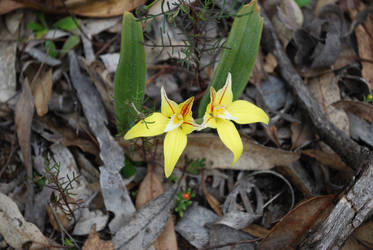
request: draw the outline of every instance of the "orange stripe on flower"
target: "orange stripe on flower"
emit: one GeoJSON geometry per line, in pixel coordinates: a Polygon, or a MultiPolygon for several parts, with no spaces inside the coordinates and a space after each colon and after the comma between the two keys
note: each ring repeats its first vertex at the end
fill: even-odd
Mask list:
{"type": "Polygon", "coordinates": [[[174,115],[175,113],[175,112],[167,97],[165,97],[165,99],[167,103],[171,109],[174,115]]]}
{"type": "Polygon", "coordinates": [[[196,127],[198,126],[194,124],[189,122],[183,122],[183,124],[192,125],[190,126],[196,127]]]}
{"type": "Polygon", "coordinates": [[[210,89],[211,99],[211,112],[213,112],[214,106],[215,96],[215,92],[214,88],[211,87],[210,89]]]}
{"type": "Polygon", "coordinates": [[[181,113],[184,118],[187,114],[190,108],[190,107],[194,100],[194,96],[193,98],[190,98],[188,102],[182,107],[181,112],[181,113]]]}
{"type": "Polygon", "coordinates": [[[228,86],[229,85],[226,85],[220,100],[219,99],[219,104],[221,104],[223,98],[227,90],[228,86]]]}

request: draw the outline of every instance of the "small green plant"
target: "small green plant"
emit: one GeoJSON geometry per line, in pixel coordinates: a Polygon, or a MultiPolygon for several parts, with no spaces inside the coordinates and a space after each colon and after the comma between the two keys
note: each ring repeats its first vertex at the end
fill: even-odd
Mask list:
{"type": "Polygon", "coordinates": [[[65,238],[64,240],[64,244],[67,248],[68,247],[69,250],[74,250],[79,249],[75,247],[73,240],[69,238],[65,238]]]}
{"type": "Polygon", "coordinates": [[[373,95],[371,94],[368,95],[363,97],[363,102],[370,104],[373,104],[373,95]]]}
{"type": "Polygon", "coordinates": [[[77,194],[72,193],[73,184],[79,180],[80,175],[75,175],[73,171],[72,177],[68,175],[65,177],[61,177],[60,174],[61,169],[59,163],[55,162],[54,163],[46,159],[45,163],[46,167],[44,176],[42,177],[46,179],[46,184],[45,186],[50,188],[58,192],[60,194],[55,196],[54,203],[63,210],[65,214],[71,216],[75,221],[76,219],[74,213],[74,209],[71,205],[80,205],[71,197],[77,194]]]}
{"type": "Polygon", "coordinates": [[[295,1],[298,5],[298,6],[302,8],[302,7],[306,7],[307,5],[311,3],[312,0],[295,0],[295,1]]]}
{"type": "Polygon", "coordinates": [[[204,158],[200,159],[187,159],[185,163],[187,167],[187,169],[186,171],[192,174],[199,174],[201,170],[205,167],[206,163],[206,159],[204,158]]]}
{"type": "Polygon", "coordinates": [[[181,191],[177,192],[177,197],[175,211],[181,218],[184,216],[184,212],[186,211],[188,207],[192,205],[192,203],[193,203],[191,199],[195,197],[195,193],[190,189],[192,188],[188,188],[188,189],[182,192],[181,191]]]}
{"type": "MultiPolygon", "coordinates": [[[[58,51],[56,44],[51,40],[46,40],[44,44],[45,49],[48,55],[54,58],[63,57],[67,52],[75,47],[80,41],[79,36],[71,34],[65,41],[61,49],[58,51]]],[[[44,13],[39,12],[37,15],[37,21],[28,23],[27,28],[35,33],[35,38],[40,39],[48,33],[49,29],[45,17],[44,13]]],[[[71,16],[69,16],[59,20],[52,25],[51,27],[70,32],[78,28],[78,22],[74,20],[71,16]]]]}

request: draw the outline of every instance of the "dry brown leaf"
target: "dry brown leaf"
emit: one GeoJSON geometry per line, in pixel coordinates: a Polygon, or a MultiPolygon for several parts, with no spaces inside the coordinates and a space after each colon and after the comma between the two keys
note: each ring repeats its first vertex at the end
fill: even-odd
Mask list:
{"type": "Polygon", "coordinates": [[[34,99],[35,106],[38,116],[44,116],[48,111],[48,103],[51,97],[52,91],[52,87],[53,83],[52,78],[52,69],[51,69],[46,72],[38,76],[40,76],[40,77],[36,79],[35,78],[31,84],[31,87],[34,99]]]}
{"type": "Polygon", "coordinates": [[[10,246],[16,249],[25,249],[24,244],[31,242],[31,246],[27,249],[37,249],[48,248],[50,245],[48,238],[45,237],[35,225],[26,221],[25,220],[14,201],[5,195],[0,192],[0,234],[10,246]]]}
{"type": "MultiPolygon", "coordinates": [[[[232,168],[231,165],[233,157],[232,152],[223,144],[217,135],[206,133],[199,133],[197,134],[188,135],[188,142],[187,146],[179,160],[176,166],[180,167],[184,166],[185,156],[189,159],[206,159],[206,167],[210,169],[218,168],[219,169],[246,170],[264,170],[273,168],[275,166],[286,166],[299,159],[301,153],[287,151],[268,147],[258,144],[252,140],[242,136],[243,148],[243,152],[241,157],[232,168]]],[[[121,143],[127,153],[134,161],[141,161],[143,156],[139,150],[131,150],[131,146],[134,142],[122,141],[121,143]]],[[[158,150],[157,160],[163,162],[163,154],[162,150],[158,150]]],[[[154,152],[150,148],[150,152],[154,152]]],[[[160,142],[159,145],[163,145],[160,142]]]]}
{"type": "Polygon", "coordinates": [[[358,101],[352,101],[342,100],[333,104],[333,106],[339,109],[342,109],[359,117],[360,118],[364,119],[372,124],[373,124],[373,106],[369,104],[358,101]]]}
{"type": "Polygon", "coordinates": [[[82,249],[85,250],[114,250],[114,246],[112,242],[113,241],[107,241],[101,240],[97,234],[96,233],[96,225],[93,225],[90,233],[88,238],[85,242],[82,249]]]}
{"type": "Polygon", "coordinates": [[[59,1],[49,0],[45,1],[23,0],[19,1],[13,0],[2,0],[0,3],[0,15],[4,14],[16,9],[21,8],[32,8],[46,12],[59,13],[65,14],[68,11],[78,15],[94,17],[110,17],[115,16],[122,15],[124,11],[130,11],[143,4],[147,1],[145,0],[133,0],[129,1],[117,0],[104,1],[94,0],[73,0],[59,1]]]}
{"type": "Polygon", "coordinates": [[[262,241],[259,246],[259,249],[265,250],[274,249],[274,250],[281,249],[288,249],[295,246],[302,236],[314,225],[319,222],[327,215],[329,206],[332,202],[335,196],[333,195],[327,195],[325,196],[320,196],[314,197],[301,203],[293,209],[286,215],[274,226],[270,232],[262,241]]]}
{"type": "MultiPolygon", "coordinates": [[[[373,88],[373,62],[372,64],[373,58],[373,14],[369,14],[364,23],[359,25],[355,29],[355,34],[358,46],[358,50],[359,56],[364,60],[361,60],[362,68],[362,75],[369,85],[372,90],[373,88]]],[[[362,1],[357,1],[358,6],[354,9],[349,9],[349,12],[352,19],[355,19],[356,15],[359,11],[365,10],[367,8],[362,1]]]]}
{"type": "MultiPolygon", "coordinates": [[[[144,179],[140,185],[138,193],[136,197],[136,208],[139,209],[144,206],[150,201],[164,193],[164,190],[162,184],[157,176],[151,167],[149,167],[148,172],[144,179]]],[[[168,220],[162,233],[153,244],[154,248],[157,250],[170,250],[177,249],[177,243],[175,231],[174,226],[174,221],[171,215],[168,220]]]]}
{"type": "Polygon", "coordinates": [[[373,231],[373,220],[370,221],[364,224],[355,230],[353,234],[356,238],[368,244],[372,247],[373,247],[373,237],[372,239],[373,231]]]}
{"type": "Polygon", "coordinates": [[[337,154],[333,153],[329,153],[314,149],[310,149],[308,150],[303,150],[302,153],[306,155],[315,159],[321,163],[325,165],[340,171],[344,171],[351,178],[354,174],[353,170],[346,165],[337,154]]]}
{"type": "Polygon", "coordinates": [[[308,86],[312,94],[316,98],[320,105],[322,109],[325,113],[331,122],[337,127],[342,130],[349,136],[349,120],[347,115],[344,111],[338,110],[331,105],[340,100],[340,92],[335,76],[333,72],[329,72],[318,77],[311,78],[308,82],[308,86]]]}
{"type": "Polygon", "coordinates": [[[291,131],[292,135],[291,137],[292,145],[290,150],[294,150],[312,140],[314,136],[314,133],[310,127],[307,123],[301,124],[300,124],[296,122],[292,122],[291,125],[291,131]]]}
{"type": "Polygon", "coordinates": [[[275,68],[277,67],[278,63],[276,59],[272,53],[269,53],[265,56],[264,61],[264,66],[263,64],[264,71],[270,74],[273,73],[275,68]]]}
{"type": "Polygon", "coordinates": [[[221,205],[217,199],[207,191],[205,181],[205,177],[203,173],[202,182],[202,189],[210,206],[215,212],[217,214],[220,216],[223,216],[222,209],[221,210],[221,205]]]}
{"type": "Polygon", "coordinates": [[[34,112],[34,104],[32,95],[30,87],[28,83],[27,78],[23,85],[23,89],[20,98],[17,103],[15,109],[15,123],[18,139],[18,141],[22,151],[24,159],[24,162],[27,172],[29,178],[32,178],[31,153],[30,139],[31,133],[31,128],[32,120],[34,112]]]}
{"type": "Polygon", "coordinates": [[[253,235],[251,236],[254,236],[259,238],[263,238],[267,236],[266,235],[271,231],[259,225],[255,224],[250,224],[249,226],[241,230],[253,235]]]}

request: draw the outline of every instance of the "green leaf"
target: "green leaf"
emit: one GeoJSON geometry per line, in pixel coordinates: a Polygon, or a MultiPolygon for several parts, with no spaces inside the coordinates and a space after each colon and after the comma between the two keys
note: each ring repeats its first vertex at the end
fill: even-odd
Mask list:
{"type": "Polygon", "coordinates": [[[117,126],[119,133],[122,133],[133,125],[138,118],[138,115],[133,106],[135,106],[137,110],[141,110],[143,102],[144,94],[146,70],[145,57],[145,52],[143,42],[143,35],[141,23],[137,21],[131,13],[125,12],[123,15],[120,56],[114,82],[114,94],[115,112],[117,120],[117,126]]]}
{"type": "Polygon", "coordinates": [[[35,37],[38,39],[42,38],[43,36],[47,34],[49,30],[47,29],[43,29],[35,32],[35,37]]]}
{"type": "Polygon", "coordinates": [[[61,29],[67,31],[71,31],[77,28],[77,25],[73,18],[70,16],[63,18],[59,20],[55,23],[54,22],[53,27],[61,29]]]}
{"type": "Polygon", "coordinates": [[[57,58],[58,54],[58,51],[57,50],[54,42],[50,40],[46,40],[48,41],[45,41],[45,48],[47,53],[50,57],[57,58]]]}
{"type": "Polygon", "coordinates": [[[72,35],[65,41],[63,47],[60,52],[60,56],[63,57],[67,52],[75,47],[80,41],[80,40],[79,36],[73,35],[72,35]]]}
{"type": "Polygon", "coordinates": [[[44,26],[36,22],[31,22],[27,24],[27,28],[30,30],[35,32],[38,31],[44,30],[45,28],[44,26]]]}
{"type": "MultiPolygon", "coordinates": [[[[232,84],[233,98],[236,99],[240,96],[248,82],[251,73],[254,66],[259,46],[263,24],[263,20],[260,15],[260,11],[256,0],[254,0],[242,7],[237,14],[234,20],[230,33],[226,42],[217,68],[215,72],[210,86],[214,87],[216,91],[224,86],[228,73],[231,72],[232,76],[232,84]]],[[[209,87],[201,101],[199,108],[199,116],[202,117],[204,115],[206,107],[209,102],[210,96],[209,87]]]]}
{"type": "Polygon", "coordinates": [[[125,165],[121,170],[122,175],[124,178],[128,178],[132,176],[136,173],[136,168],[134,164],[126,157],[125,160],[125,165]]]}
{"type": "Polygon", "coordinates": [[[299,8],[300,6],[301,8],[306,6],[311,3],[312,0],[296,0],[294,1],[298,4],[299,8]]]}

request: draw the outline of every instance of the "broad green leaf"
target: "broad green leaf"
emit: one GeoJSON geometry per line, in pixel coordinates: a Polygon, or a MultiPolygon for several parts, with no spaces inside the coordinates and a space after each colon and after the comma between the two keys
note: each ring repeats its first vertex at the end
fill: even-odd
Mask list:
{"type": "Polygon", "coordinates": [[[44,26],[36,22],[31,22],[27,24],[27,28],[32,31],[36,32],[37,31],[44,30],[45,28],[44,26]]]}
{"type": "Polygon", "coordinates": [[[299,8],[300,6],[301,8],[306,6],[311,3],[312,0],[296,0],[294,1],[298,4],[299,8]]]}
{"type": "Polygon", "coordinates": [[[138,119],[138,115],[134,107],[140,111],[143,103],[146,71],[145,56],[145,52],[143,42],[143,35],[141,23],[137,21],[131,13],[125,12],[123,15],[122,31],[121,38],[121,48],[119,61],[114,82],[114,96],[115,110],[117,121],[117,126],[119,133],[122,133],[135,123],[138,119]]]}
{"type": "Polygon", "coordinates": [[[58,54],[58,51],[57,50],[54,42],[50,40],[46,40],[45,43],[45,48],[47,53],[50,57],[57,58],[58,54]]]}
{"type": "Polygon", "coordinates": [[[67,31],[71,31],[77,28],[77,25],[73,18],[70,16],[63,18],[59,20],[55,23],[54,22],[53,27],[61,29],[67,31]]]}
{"type": "MultiPolygon", "coordinates": [[[[249,4],[243,6],[238,12],[234,20],[230,33],[226,42],[218,65],[210,85],[215,88],[215,90],[222,88],[226,81],[226,80],[229,71],[232,75],[232,82],[233,98],[236,99],[240,96],[248,82],[251,73],[254,66],[259,46],[263,24],[263,20],[260,15],[260,11],[256,0],[252,0],[249,4]]],[[[210,92],[209,94],[210,89],[209,87],[201,101],[199,108],[199,116],[202,117],[204,115],[206,107],[209,102],[210,92]]]]}
{"type": "Polygon", "coordinates": [[[46,28],[47,29],[43,29],[35,32],[35,37],[38,39],[42,38],[43,36],[47,34],[49,30],[46,28]]]}
{"type": "Polygon", "coordinates": [[[62,49],[61,48],[60,56],[63,57],[67,52],[75,47],[80,41],[80,40],[79,36],[73,35],[71,35],[65,42],[62,49]]]}

